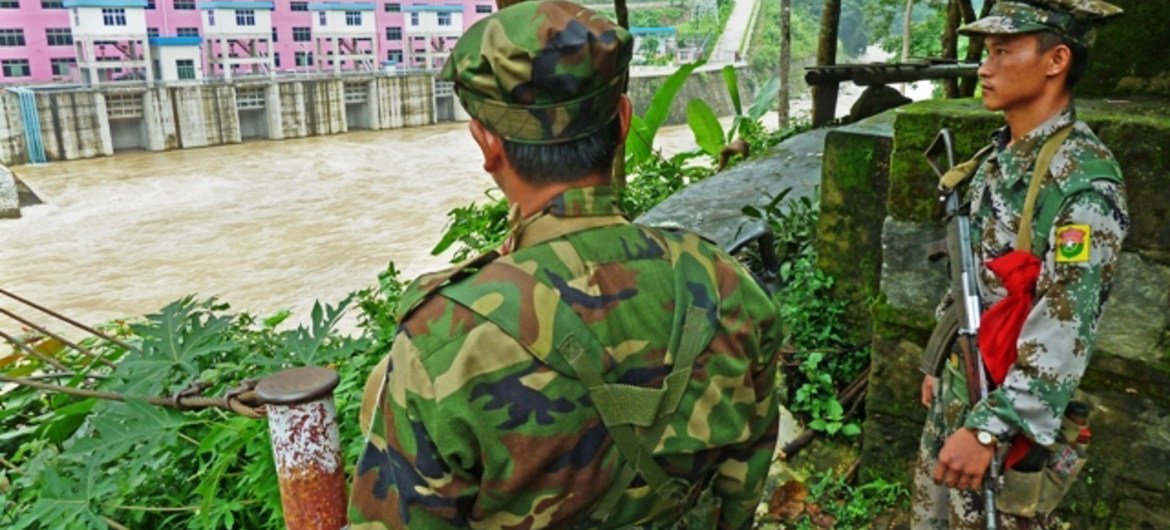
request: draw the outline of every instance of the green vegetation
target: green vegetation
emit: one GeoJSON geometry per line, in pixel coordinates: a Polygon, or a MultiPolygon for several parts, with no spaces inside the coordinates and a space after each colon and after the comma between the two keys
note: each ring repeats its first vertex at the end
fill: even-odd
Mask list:
{"type": "MultiPolygon", "coordinates": [[[[142,398],[176,393],[200,384],[205,396],[220,396],[241,382],[293,366],[330,366],[339,372],[341,382],[335,393],[348,476],[364,442],[356,421],[366,377],[388,350],[396,331],[396,311],[404,285],[392,263],[373,286],[351,294],[335,305],[315,304],[308,324],[279,330],[290,314],[285,310],[265,318],[234,312],[218,300],[181,299],[135,323],[111,322],[104,330],[134,345],[133,350],[91,339],[83,345],[112,363],[107,367],[49,340],[35,344],[39,351],[66,366],[63,371],[33,357],[14,354],[0,358],[0,373],[9,377],[52,376],[51,381],[68,388],[119,392],[129,398],[125,404],[19,388],[7,389],[0,409],[0,527],[9,528],[282,528],[283,519],[265,423],[215,409],[182,413],[147,405],[142,398]],[[337,331],[343,314],[358,310],[358,330],[351,335],[337,331]]],[[[817,268],[811,241],[817,221],[817,204],[810,200],[786,201],[782,195],[763,208],[743,211],[768,220],[777,235],[783,288],[776,294],[795,354],[788,361],[798,367],[787,374],[790,408],[812,428],[832,436],[855,437],[859,429],[835,396],[855,376],[867,361],[864,350],[848,347],[840,317],[843,307],[828,294],[833,280],[817,268]]],[[[733,88],[738,117],[727,132],[709,123],[693,127],[705,147],[666,159],[648,148],[678,88],[668,81],[650,109],[636,121],[641,137],[627,145],[627,185],[619,198],[630,214],[645,211],[681,188],[714,174],[715,148],[734,138],[745,140],[757,155],[799,129],[769,133],[757,121],[770,102],[763,98],[744,111],[733,88]]],[[[456,261],[499,244],[507,229],[507,206],[501,194],[488,193],[487,202],[450,211],[452,222],[433,251],[453,250],[456,261]]],[[[811,488],[825,510],[841,522],[858,520],[900,497],[896,490],[881,482],[855,487],[824,477],[811,488]]],[[[725,74],[731,88],[735,86],[734,74],[725,74]]]]}

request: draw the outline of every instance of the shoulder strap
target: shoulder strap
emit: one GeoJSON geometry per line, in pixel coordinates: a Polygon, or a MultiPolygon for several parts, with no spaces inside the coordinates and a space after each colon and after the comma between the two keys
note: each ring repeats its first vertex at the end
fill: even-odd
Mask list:
{"type": "Polygon", "coordinates": [[[410,313],[432,294],[440,289],[465,276],[473,273],[498,258],[500,253],[493,250],[481,254],[451,268],[421,275],[407,286],[399,302],[397,312],[397,322],[403,322],[410,313]]]}
{"type": "Polygon", "coordinates": [[[1043,145],[1036,161],[1026,197],[1016,239],[1015,250],[1033,251],[1032,245],[1033,223],[1036,201],[1044,178],[1048,175],[1051,162],[1054,155],[1070,134],[1073,128],[1073,124],[1069,124],[1052,135],[1043,145]]]}
{"type": "Polygon", "coordinates": [[[974,174],[984,157],[992,151],[993,145],[989,144],[978,151],[968,160],[955,166],[944,173],[939,182],[939,188],[945,190],[952,190],[970,179],[974,174]]]}

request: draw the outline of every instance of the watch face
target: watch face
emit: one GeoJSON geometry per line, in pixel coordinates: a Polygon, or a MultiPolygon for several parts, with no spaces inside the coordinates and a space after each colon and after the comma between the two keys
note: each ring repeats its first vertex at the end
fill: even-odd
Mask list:
{"type": "Polygon", "coordinates": [[[994,441],[993,436],[989,433],[985,431],[979,431],[977,434],[977,439],[981,444],[985,445],[989,445],[994,441]]]}

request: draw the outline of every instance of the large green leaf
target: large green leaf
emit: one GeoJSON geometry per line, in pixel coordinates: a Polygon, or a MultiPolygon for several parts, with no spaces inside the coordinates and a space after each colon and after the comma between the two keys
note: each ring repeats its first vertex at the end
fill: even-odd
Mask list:
{"type": "Polygon", "coordinates": [[[625,153],[631,164],[636,166],[642,163],[650,157],[652,152],[652,135],[644,120],[636,115],[632,115],[629,133],[627,134],[625,153]]]}
{"type": "Polygon", "coordinates": [[[696,142],[705,152],[713,157],[718,157],[725,144],[722,128],[716,116],[708,104],[702,100],[694,99],[688,102],[686,110],[687,121],[694,134],[696,142]]]}
{"type": "Polygon", "coordinates": [[[684,84],[694,70],[704,63],[701,61],[681,65],[678,70],[671,74],[659,89],[655,92],[650,105],[643,114],[643,120],[646,124],[649,135],[647,141],[652,142],[654,136],[669,115],[675,99],[684,84]]]}
{"type": "Polygon", "coordinates": [[[749,108],[747,114],[747,118],[752,121],[757,121],[772,108],[778,96],[778,91],[780,83],[780,77],[774,76],[765,83],[756,93],[755,99],[749,108]]]}
{"type": "Polygon", "coordinates": [[[53,467],[46,468],[39,478],[39,496],[26,514],[11,529],[18,530],[25,528],[64,528],[79,529],[83,528],[102,529],[108,528],[98,510],[98,499],[114,490],[114,481],[102,478],[96,463],[91,461],[82,468],[75,467],[69,470],[78,472],[81,476],[71,476],[62,477],[53,467]]]}
{"type": "Polygon", "coordinates": [[[93,416],[92,424],[97,434],[77,440],[64,454],[80,461],[104,463],[120,457],[133,450],[138,454],[148,454],[155,448],[172,442],[181,427],[198,422],[198,418],[151,405],[144,401],[128,399],[124,405],[111,404],[112,413],[93,416]]]}
{"type": "Polygon", "coordinates": [[[119,364],[118,371],[126,386],[123,390],[135,395],[155,395],[166,389],[172,390],[185,387],[198,376],[203,366],[208,365],[215,354],[230,351],[237,346],[228,332],[232,317],[214,313],[214,299],[196,303],[190,295],[167,305],[157,314],[149,315],[146,323],[132,326],[133,331],[142,338],[141,351],[128,354],[119,364]]]}
{"type": "Polygon", "coordinates": [[[722,76],[726,86],[736,115],[742,115],[743,113],[735,68],[731,65],[725,65],[722,70],[722,76]]]}

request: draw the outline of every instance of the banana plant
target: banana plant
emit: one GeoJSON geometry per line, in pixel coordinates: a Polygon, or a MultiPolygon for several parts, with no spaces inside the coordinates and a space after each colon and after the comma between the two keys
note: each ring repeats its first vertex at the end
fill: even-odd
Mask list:
{"type": "Polygon", "coordinates": [[[686,110],[687,121],[695,137],[696,142],[702,150],[713,157],[718,158],[723,148],[737,136],[743,136],[746,132],[748,124],[758,122],[767,111],[771,109],[778,95],[778,90],[780,81],[778,77],[771,77],[757,92],[757,97],[744,113],[739,92],[737,74],[731,64],[722,68],[722,74],[735,114],[732,124],[725,133],[710,105],[699,99],[693,99],[688,102],[686,110]]]}

